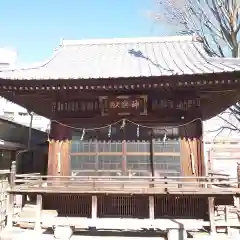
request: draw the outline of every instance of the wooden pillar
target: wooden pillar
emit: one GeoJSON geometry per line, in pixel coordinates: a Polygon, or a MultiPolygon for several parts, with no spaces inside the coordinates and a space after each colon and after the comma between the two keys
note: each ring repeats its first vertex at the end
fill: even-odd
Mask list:
{"type": "Polygon", "coordinates": [[[208,157],[207,164],[206,175],[208,176],[210,171],[214,170],[213,169],[213,165],[212,154],[212,150],[213,152],[212,148],[208,150],[208,157]]]}
{"type": "Polygon", "coordinates": [[[154,196],[149,196],[149,216],[150,220],[154,220],[155,218],[155,211],[154,200],[154,196]]]}
{"type": "Polygon", "coordinates": [[[230,223],[229,218],[229,206],[225,206],[224,212],[225,220],[226,226],[227,224],[226,231],[228,236],[232,235],[231,234],[231,227],[229,227],[229,221],[230,223]]]}
{"type": "Polygon", "coordinates": [[[150,164],[151,176],[153,177],[152,180],[153,182],[154,180],[154,172],[155,174],[154,167],[154,144],[153,135],[151,132],[150,143],[150,164]]]}
{"type": "Polygon", "coordinates": [[[127,149],[126,134],[126,129],[125,127],[122,131],[122,175],[126,176],[127,174],[128,169],[127,168],[127,149]]]}
{"type": "Polygon", "coordinates": [[[91,214],[92,220],[92,226],[90,227],[96,227],[97,215],[97,196],[93,195],[92,198],[92,210],[91,214]]]}
{"type": "MultiPolygon", "coordinates": [[[[7,228],[10,229],[12,228],[13,224],[14,205],[14,194],[11,192],[9,194],[8,192],[7,207],[7,228]]],[[[14,160],[12,163],[10,175],[10,180],[9,182],[11,191],[15,185],[16,175],[16,163],[14,160]]]]}
{"type": "Polygon", "coordinates": [[[9,193],[8,195],[7,202],[7,227],[6,225],[7,229],[11,229],[13,226],[13,222],[14,206],[14,195],[13,193],[9,193]]]}
{"type": "Polygon", "coordinates": [[[187,234],[185,229],[183,228],[173,228],[171,229],[167,229],[167,239],[170,240],[183,240],[187,239],[187,234]]]}
{"type": "Polygon", "coordinates": [[[127,151],[127,144],[125,138],[122,142],[122,154],[123,152],[122,157],[122,175],[126,176],[124,175],[126,175],[128,170],[127,167],[127,153],[126,155],[127,151]]]}
{"type": "Polygon", "coordinates": [[[237,163],[237,178],[238,184],[238,188],[240,188],[240,163],[237,163]]]}
{"type": "MultiPolygon", "coordinates": [[[[149,148],[150,154],[150,159],[149,157],[150,163],[151,177],[152,177],[151,181],[154,182],[155,178],[154,180],[155,175],[154,162],[154,143],[153,134],[151,131],[150,140],[150,150],[149,148]]],[[[150,187],[154,187],[154,184],[152,183],[151,182],[150,187]]]]}
{"type": "Polygon", "coordinates": [[[42,211],[42,195],[40,194],[37,195],[36,206],[36,218],[34,230],[36,231],[40,231],[41,229],[41,219],[42,213],[41,215],[42,211]]]}
{"type": "Polygon", "coordinates": [[[10,186],[11,190],[15,185],[16,175],[16,161],[13,161],[11,166],[10,179],[10,186]]]}
{"type": "Polygon", "coordinates": [[[48,175],[57,176],[69,176],[70,174],[70,142],[72,134],[72,133],[71,129],[66,126],[59,124],[55,122],[51,124],[51,128],[49,145],[48,166],[48,175]]]}
{"type": "Polygon", "coordinates": [[[203,176],[206,174],[205,171],[205,165],[203,148],[202,131],[202,124],[200,120],[197,121],[192,123],[188,125],[184,126],[179,129],[180,131],[180,136],[181,140],[180,144],[181,164],[182,175],[185,176],[203,176]]]}
{"type": "MultiPolygon", "coordinates": [[[[240,163],[237,163],[237,187],[240,188],[240,163]]],[[[240,207],[240,197],[236,196],[238,197],[235,197],[234,205],[239,209],[240,207]]]]}
{"type": "Polygon", "coordinates": [[[95,159],[95,175],[99,175],[99,144],[97,139],[95,139],[94,143],[95,141],[95,154],[96,152],[95,159]]]}
{"type": "MultiPolygon", "coordinates": [[[[208,197],[208,212],[209,216],[210,228],[210,234],[213,236],[217,235],[216,234],[215,217],[215,198],[213,197],[208,197]]],[[[208,188],[212,188],[212,184],[210,184],[209,183],[208,188]]],[[[211,179],[208,181],[212,182],[213,180],[211,179]]]]}
{"type": "Polygon", "coordinates": [[[209,212],[208,210],[209,215],[210,229],[210,231],[211,235],[215,235],[216,233],[215,218],[214,203],[214,197],[209,197],[208,200],[208,204],[209,212]]]}

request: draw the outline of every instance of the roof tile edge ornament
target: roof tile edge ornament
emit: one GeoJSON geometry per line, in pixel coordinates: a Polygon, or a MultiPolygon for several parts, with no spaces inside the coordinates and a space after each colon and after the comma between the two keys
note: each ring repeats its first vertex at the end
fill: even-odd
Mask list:
{"type": "MultiPolygon", "coordinates": [[[[63,46],[64,39],[63,36],[60,40],[60,44],[59,45],[60,47],[63,46]]],[[[57,49],[57,48],[56,47],[56,49],[57,49]]]]}
{"type": "Polygon", "coordinates": [[[204,42],[202,37],[198,35],[196,35],[192,37],[192,40],[195,41],[200,42],[204,42]]]}

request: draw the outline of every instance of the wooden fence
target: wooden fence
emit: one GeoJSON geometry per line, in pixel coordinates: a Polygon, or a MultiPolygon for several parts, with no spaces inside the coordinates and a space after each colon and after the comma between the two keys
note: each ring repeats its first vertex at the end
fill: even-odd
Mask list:
{"type": "Polygon", "coordinates": [[[194,194],[201,195],[236,194],[240,194],[240,189],[236,187],[238,186],[238,178],[220,177],[142,177],[136,177],[116,176],[112,177],[104,176],[44,176],[36,174],[24,174],[20,175],[15,175],[10,192],[21,192],[52,193],[107,193],[130,194],[174,194],[180,195],[185,194],[189,195],[194,194]]]}
{"type": "MultiPolygon", "coordinates": [[[[184,176],[158,177],[114,176],[48,176],[37,174],[16,174],[16,166],[14,162],[10,174],[10,181],[8,209],[8,222],[7,226],[11,227],[14,221],[14,197],[19,194],[32,196],[36,204],[34,217],[35,227],[38,230],[43,222],[42,212],[46,210],[55,210],[59,217],[74,217],[90,219],[92,223],[87,227],[96,227],[96,220],[100,225],[102,219],[108,218],[113,220],[116,219],[150,219],[157,227],[157,221],[165,217],[187,219],[208,219],[212,227],[214,224],[214,202],[216,203],[218,198],[224,198],[228,197],[233,199],[233,196],[240,196],[239,180],[236,178],[231,178],[227,176],[204,176],[188,177],[184,176]]],[[[141,228],[147,223],[142,223],[141,228]]]]}
{"type": "Polygon", "coordinates": [[[208,154],[204,157],[206,157],[208,164],[208,168],[212,171],[219,174],[226,174],[230,176],[231,177],[237,177],[237,173],[236,169],[237,167],[237,163],[240,162],[240,145],[239,141],[234,141],[232,142],[228,141],[226,142],[209,142],[205,143],[206,154],[208,154]]]}

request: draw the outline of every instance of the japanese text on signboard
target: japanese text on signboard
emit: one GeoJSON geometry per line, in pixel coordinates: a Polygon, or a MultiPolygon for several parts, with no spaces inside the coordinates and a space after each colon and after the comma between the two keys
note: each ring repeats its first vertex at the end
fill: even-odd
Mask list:
{"type": "Polygon", "coordinates": [[[104,97],[100,98],[100,100],[102,104],[102,114],[105,115],[113,114],[116,115],[146,115],[147,113],[147,109],[146,102],[147,98],[144,96],[120,96],[118,97],[104,97]]]}
{"type": "Polygon", "coordinates": [[[109,101],[109,108],[118,109],[122,108],[125,109],[133,108],[134,109],[138,109],[140,106],[140,102],[139,100],[135,100],[127,99],[129,100],[124,99],[124,100],[122,99],[120,100],[115,100],[109,101]]]}

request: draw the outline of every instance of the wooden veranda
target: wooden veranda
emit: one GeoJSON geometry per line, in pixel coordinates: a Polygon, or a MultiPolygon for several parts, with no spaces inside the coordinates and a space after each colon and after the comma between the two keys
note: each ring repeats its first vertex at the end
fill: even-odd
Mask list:
{"type": "MultiPolygon", "coordinates": [[[[8,214],[8,222],[7,226],[10,227],[15,223],[34,223],[36,229],[58,226],[71,226],[77,229],[82,230],[91,228],[104,229],[111,229],[114,225],[108,223],[116,219],[132,219],[133,223],[127,226],[130,230],[143,228],[150,229],[161,229],[159,223],[165,218],[172,218],[182,220],[190,219],[201,222],[202,226],[211,226],[212,230],[216,227],[214,224],[214,201],[226,201],[240,196],[240,191],[238,179],[234,178],[222,177],[213,177],[209,176],[201,177],[134,177],[118,176],[114,177],[94,176],[42,176],[39,174],[16,174],[14,163],[13,164],[10,180],[8,214]],[[14,198],[17,194],[22,196],[29,195],[37,202],[34,212],[27,216],[21,216],[14,214],[14,198]],[[45,213],[48,211],[54,211],[50,218],[45,213]]],[[[193,229],[192,225],[186,222],[186,229],[193,229]]],[[[121,226],[116,227],[117,229],[126,227],[122,221],[121,226]]],[[[174,224],[169,222],[168,226],[162,228],[168,228],[174,224]]],[[[26,203],[22,202],[23,210],[26,203]]]]}

